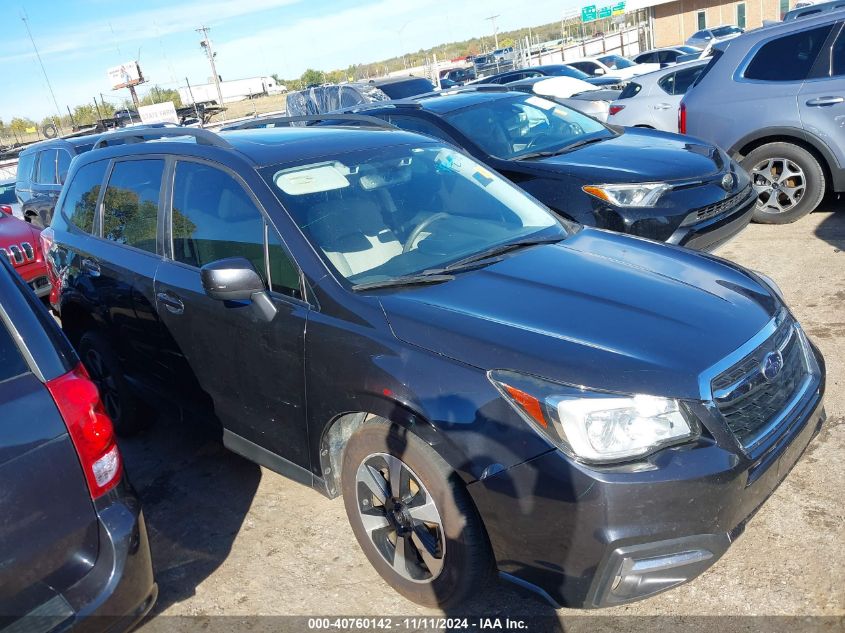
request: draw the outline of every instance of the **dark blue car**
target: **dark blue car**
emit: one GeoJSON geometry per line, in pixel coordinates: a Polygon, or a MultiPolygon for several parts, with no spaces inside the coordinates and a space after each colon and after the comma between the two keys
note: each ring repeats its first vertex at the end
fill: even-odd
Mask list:
{"type": "Polygon", "coordinates": [[[107,631],[114,633],[131,629],[151,608],[157,596],[146,529],[138,498],[127,481],[112,426],[96,386],[49,313],[5,259],[0,256],[0,629],[7,631],[107,631]]]}
{"type": "Polygon", "coordinates": [[[495,573],[570,607],[603,607],[642,598],[685,582],[714,563],[785,476],[823,424],[823,360],[783,301],[773,282],[729,262],[683,249],[563,221],[519,188],[451,145],[393,128],[335,126],[246,130],[217,135],[201,130],[126,131],[137,140],[109,148],[107,139],[75,161],[47,237],[65,333],[80,349],[106,361],[91,374],[103,384],[107,408],[121,431],[140,428],[134,404],[153,397],[200,410],[220,425],[227,448],[343,502],[357,540],[375,569],[404,596],[426,605],[455,606],[495,573]]]}

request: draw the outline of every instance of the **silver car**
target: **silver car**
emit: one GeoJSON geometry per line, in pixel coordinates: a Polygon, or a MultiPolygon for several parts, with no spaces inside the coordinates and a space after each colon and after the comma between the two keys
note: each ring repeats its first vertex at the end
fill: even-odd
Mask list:
{"type": "Polygon", "coordinates": [[[679,116],[680,131],[715,143],[724,149],[750,172],[759,198],[754,220],[770,223],[791,223],[816,208],[826,192],[845,192],[845,10],[839,10],[750,31],[731,41],[717,44],[711,61],[682,100],[679,116]]]}
{"type": "Polygon", "coordinates": [[[704,48],[709,44],[713,44],[717,42],[734,38],[742,34],[745,30],[735,25],[723,25],[715,27],[702,29],[696,32],[686,40],[686,45],[704,48]]]}
{"type": "Polygon", "coordinates": [[[617,99],[610,104],[607,122],[615,125],[650,128],[671,132],[678,132],[678,109],[684,94],[696,79],[709,60],[701,60],[668,67],[655,72],[640,76],[629,82],[617,99]]]}

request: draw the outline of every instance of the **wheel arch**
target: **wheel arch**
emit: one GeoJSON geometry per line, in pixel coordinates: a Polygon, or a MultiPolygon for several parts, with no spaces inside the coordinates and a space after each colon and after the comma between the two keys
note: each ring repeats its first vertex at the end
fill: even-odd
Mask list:
{"type": "Polygon", "coordinates": [[[391,399],[364,396],[356,398],[357,410],[350,410],[336,415],[323,427],[318,448],[320,475],[324,482],[323,493],[331,499],[340,495],[341,488],[340,475],[344,451],[348,440],[356,430],[365,425],[383,420],[391,425],[415,435],[424,441],[443,458],[465,483],[469,483],[475,479],[468,470],[469,461],[464,453],[426,418],[403,403],[391,399]]]}
{"type": "Polygon", "coordinates": [[[845,190],[845,169],[839,167],[832,151],[823,141],[803,130],[785,127],[761,130],[746,136],[735,144],[729,151],[730,155],[739,162],[756,149],[766,144],[780,142],[794,144],[811,153],[819,162],[822,168],[826,182],[830,188],[836,191],[845,190]]]}

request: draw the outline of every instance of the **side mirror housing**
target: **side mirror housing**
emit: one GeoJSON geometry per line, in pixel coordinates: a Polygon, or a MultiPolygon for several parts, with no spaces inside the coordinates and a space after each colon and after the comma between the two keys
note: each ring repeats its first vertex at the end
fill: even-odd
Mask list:
{"type": "Polygon", "coordinates": [[[604,69],[599,67],[594,70],[594,74],[598,76],[605,75],[606,73],[604,69]]]}
{"type": "Polygon", "coordinates": [[[223,301],[244,301],[252,299],[253,294],[265,292],[264,282],[247,259],[240,257],[234,257],[214,261],[202,267],[200,271],[202,285],[205,292],[210,298],[223,301]]]}

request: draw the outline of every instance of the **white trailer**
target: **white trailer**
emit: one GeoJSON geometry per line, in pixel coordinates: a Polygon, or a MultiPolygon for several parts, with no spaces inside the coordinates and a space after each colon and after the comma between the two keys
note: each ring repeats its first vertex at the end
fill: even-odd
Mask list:
{"type": "MultiPolygon", "coordinates": [[[[219,82],[224,104],[234,102],[258,96],[275,95],[285,93],[286,86],[279,84],[270,76],[257,77],[219,82]]],[[[204,104],[215,103],[219,101],[216,84],[212,83],[195,85],[177,88],[183,105],[204,104]]]]}

